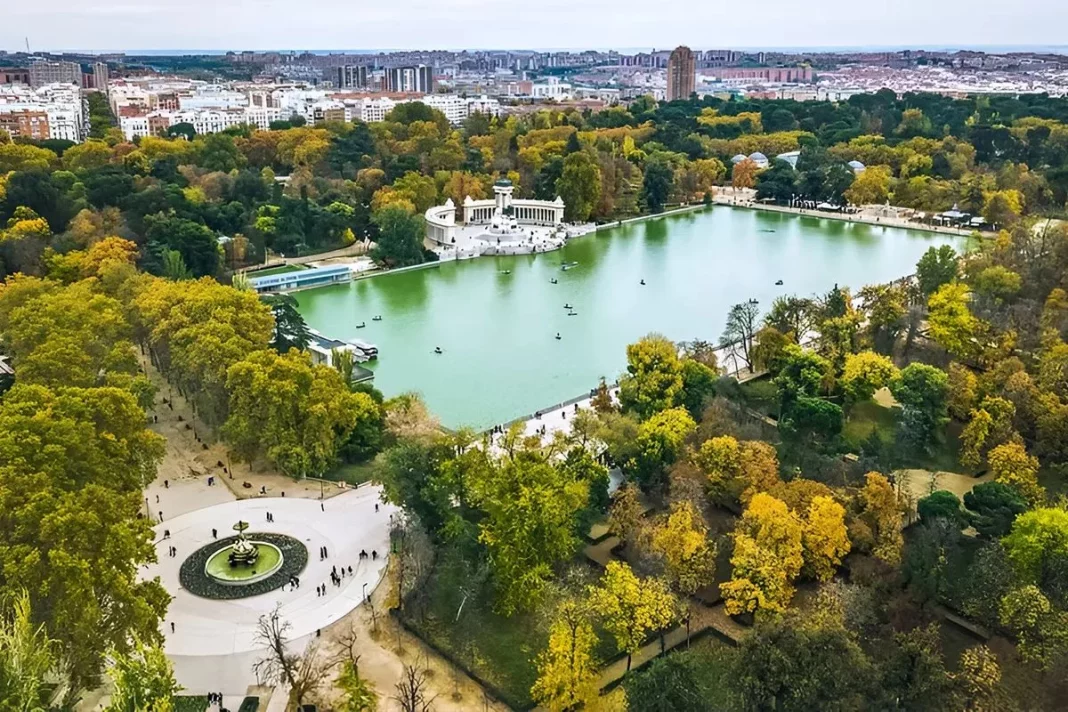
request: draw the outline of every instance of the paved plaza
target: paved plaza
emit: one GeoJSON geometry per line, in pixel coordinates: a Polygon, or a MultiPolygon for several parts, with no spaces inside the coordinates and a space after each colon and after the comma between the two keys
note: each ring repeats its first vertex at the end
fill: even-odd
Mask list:
{"type": "Polygon", "coordinates": [[[282,619],[291,625],[292,650],[298,653],[317,632],[348,614],[370,594],[384,574],[389,543],[390,517],[398,511],[380,500],[380,487],[365,486],[322,501],[295,497],[270,497],[224,502],[168,518],[155,526],[158,563],[146,567],[142,575],[147,578],[158,576],[173,598],[161,627],[166,639],[165,651],[174,663],[176,678],[190,695],[216,691],[231,695],[243,695],[248,685],[257,683],[251,667],[262,655],[255,640],[259,618],[278,607],[282,619]],[[248,534],[253,540],[257,531],[285,534],[301,541],[308,549],[308,563],[299,576],[300,588],[284,587],[263,595],[228,601],[201,599],[180,587],[179,566],[193,552],[212,541],[212,528],[217,529],[219,539],[233,535],[232,527],[239,519],[251,523],[248,534]],[[354,573],[343,578],[340,587],[331,584],[331,567],[351,567],[354,573]],[[361,550],[378,552],[377,560],[358,558],[361,550]],[[326,584],[326,596],[317,596],[316,587],[326,584]],[[319,550],[326,546],[328,557],[321,561],[319,550]],[[178,550],[175,558],[168,555],[172,546],[178,550]]]}

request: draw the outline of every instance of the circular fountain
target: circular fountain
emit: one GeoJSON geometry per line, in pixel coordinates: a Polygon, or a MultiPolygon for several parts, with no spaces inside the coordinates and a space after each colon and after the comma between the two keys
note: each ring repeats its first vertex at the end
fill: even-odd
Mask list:
{"type": "Polygon", "coordinates": [[[233,527],[237,535],[200,548],[181,565],[179,575],[182,585],[193,593],[207,598],[226,599],[241,598],[261,594],[279,587],[302,570],[307,560],[306,548],[298,541],[285,535],[272,533],[245,534],[250,524],[239,520],[233,527]]]}
{"type": "Polygon", "coordinates": [[[250,525],[246,522],[240,521],[232,527],[238,532],[236,541],[220,549],[209,557],[204,566],[204,571],[207,576],[224,585],[242,585],[254,583],[268,578],[282,567],[285,558],[278,547],[265,541],[251,541],[243,535],[250,525]]]}

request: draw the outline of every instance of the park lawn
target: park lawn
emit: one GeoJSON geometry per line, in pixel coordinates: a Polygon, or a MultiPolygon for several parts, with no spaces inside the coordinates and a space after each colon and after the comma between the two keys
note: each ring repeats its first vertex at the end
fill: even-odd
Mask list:
{"type": "Polygon", "coordinates": [[[862,444],[875,430],[885,445],[893,444],[899,409],[885,407],[873,401],[855,404],[850,410],[843,427],[842,436],[853,452],[859,452],[862,444]]]}
{"type": "MultiPolygon", "coordinates": [[[[422,589],[422,602],[412,601],[403,614],[408,624],[422,637],[496,690],[507,704],[514,709],[531,709],[533,705],[529,690],[537,679],[536,658],[546,643],[546,621],[536,613],[518,613],[508,618],[492,610],[493,591],[491,583],[477,590],[461,567],[454,567],[445,561],[440,563],[422,589]]],[[[615,642],[595,626],[599,636],[598,657],[606,662],[616,654],[615,642]]],[[[579,572],[589,571],[593,582],[593,574],[584,563],[576,567],[579,572]]]]}
{"type": "MultiPolygon", "coordinates": [[[[842,436],[850,451],[859,454],[864,441],[875,431],[885,445],[890,446],[894,444],[897,425],[901,410],[897,408],[889,408],[872,401],[855,404],[850,410],[843,427],[842,436]]],[[[936,444],[931,453],[918,453],[900,465],[928,469],[933,471],[966,472],[959,464],[960,436],[962,425],[952,420],[944,430],[940,442],[936,444]]]]}
{"type": "Polygon", "coordinates": [[[280,266],[268,268],[263,270],[259,270],[249,273],[249,277],[262,277],[305,270],[305,267],[301,265],[280,265],[280,266]]]}
{"type": "Polygon", "coordinates": [[[368,461],[363,463],[343,463],[324,475],[323,479],[335,482],[344,482],[349,485],[356,486],[371,480],[373,473],[373,461],[368,461]]]}
{"type": "Polygon", "coordinates": [[[768,416],[776,416],[778,412],[778,391],[771,378],[766,376],[742,383],[739,387],[748,406],[768,416]]]}

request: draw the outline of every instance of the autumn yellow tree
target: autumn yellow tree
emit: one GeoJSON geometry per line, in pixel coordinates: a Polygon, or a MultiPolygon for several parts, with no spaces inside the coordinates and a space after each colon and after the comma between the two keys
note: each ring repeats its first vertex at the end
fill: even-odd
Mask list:
{"type": "Polygon", "coordinates": [[[625,562],[609,561],[600,585],[589,589],[590,600],[593,608],[603,619],[605,628],[614,638],[620,651],[627,652],[627,669],[629,673],[632,654],[638,651],[650,633],[666,629],[677,617],[677,603],[666,582],[657,578],[639,578],[625,562]]]}
{"type": "Polygon", "coordinates": [[[538,677],[531,690],[532,698],[550,712],[565,712],[581,707],[598,696],[598,669],[595,651],[598,640],[590,621],[587,606],[576,599],[566,599],[557,608],[551,625],[546,649],[539,653],[536,662],[538,677]]]}
{"type": "Polygon", "coordinates": [[[902,529],[903,513],[897,494],[885,476],[877,472],[869,472],[866,476],[866,483],[859,493],[857,499],[860,506],[860,512],[849,528],[850,537],[854,547],[867,551],[894,566],[900,561],[903,544],[902,529]]]}
{"type": "Polygon", "coordinates": [[[847,396],[852,403],[858,403],[870,400],[876,391],[889,385],[899,371],[889,357],[870,351],[864,351],[856,354],[848,354],[845,358],[843,371],[840,382],[847,396]]]}
{"type": "Polygon", "coordinates": [[[978,379],[972,371],[959,363],[954,362],[949,364],[948,373],[948,386],[947,405],[949,413],[957,420],[963,421],[969,418],[973,409],[977,403],[978,379]]]}
{"type": "Polygon", "coordinates": [[[891,175],[890,167],[877,165],[868,167],[856,177],[849,188],[845,191],[844,196],[848,202],[854,205],[882,204],[888,199],[891,175]]]}
{"type": "Polygon", "coordinates": [[[719,503],[740,502],[745,505],[756,492],[765,491],[779,482],[777,454],[770,444],[760,441],[739,441],[731,436],[719,436],[705,441],[694,457],[695,464],[708,475],[710,496],[719,503]]]}
{"type": "Polygon", "coordinates": [[[639,541],[642,530],[644,512],[645,508],[640,499],[640,490],[633,482],[624,484],[615,494],[609,513],[609,529],[618,536],[628,546],[635,546],[639,541]]]}
{"type": "MultiPolygon", "coordinates": [[[[716,568],[716,545],[708,539],[707,527],[700,513],[690,502],[681,501],[673,503],[670,513],[654,527],[651,537],[651,550],[661,557],[664,565],[664,575],[672,589],[684,599],[713,582],[716,568]]],[[[689,635],[689,616],[685,615],[687,638],[689,635]]]]}
{"type": "Polygon", "coordinates": [[[731,180],[733,188],[740,188],[749,189],[754,187],[756,183],[756,175],[758,171],[758,167],[755,162],[748,158],[734,164],[732,169],[731,180]]]}
{"type": "Polygon", "coordinates": [[[1045,490],[1037,481],[1038,459],[1028,454],[1024,446],[1018,442],[1008,442],[992,449],[987,456],[988,463],[995,480],[1013,488],[1032,506],[1036,506],[1045,501],[1045,490]]]}
{"type": "Polygon", "coordinates": [[[928,303],[930,336],[951,354],[964,359],[975,358],[980,350],[980,339],[983,323],[972,314],[969,308],[969,291],[967,285],[960,283],[951,283],[942,285],[930,298],[928,303]]]}
{"type": "Polygon", "coordinates": [[[850,551],[850,543],[845,522],[845,509],[831,497],[816,496],[810,504],[804,524],[803,535],[803,554],[805,566],[818,581],[830,581],[844,556],[850,551]]]}
{"type": "Polygon", "coordinates": [[[960,686],[964,712],[993,712],[998,709],[996,694],[1002,677],[996,656],[986,645],[978,645],[967,649],[961,654],[959,672],[953,676],[960,686]]]}
{"type": "Polygon", "coordinates": [[[803,565],[803,526],[798,516],[789,510],[785,503],[765,493],[756,493],[734,531],[734,550],[731,560],[733,575],[731,581],[720,585],[727,612],[732,615],[755,612],[759,610],[784,611],[794,592],[793,584],[803,565]]]}

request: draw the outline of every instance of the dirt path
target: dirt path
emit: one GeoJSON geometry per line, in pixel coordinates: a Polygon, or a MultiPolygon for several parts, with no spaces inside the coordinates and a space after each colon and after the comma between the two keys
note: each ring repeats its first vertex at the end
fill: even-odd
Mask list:
{"type": "MultiPolygon", "coordinates": [[[[388,605],[396,595],[392,576],[388,574],[372,595],[372,606],[362,605],[328,628],[323,630],[323,650],[328,655],[336,655],[344,649],[339,641],[355,632],[357,636],[356,651],[360,674],[374,686],[379,698],[379,710],[388,711],[401,708],[394,698],[396,684],[401,680],[404,664],[428,669],[428,698],[434,698],[432,708],[437,712],[506,712],[509,708],[488,698],[480,685],[406,631],[387,613],[388,605]]],[[[333,701],[333,696],[328,692],[323,695],[324,701],[333,701]]]]}

